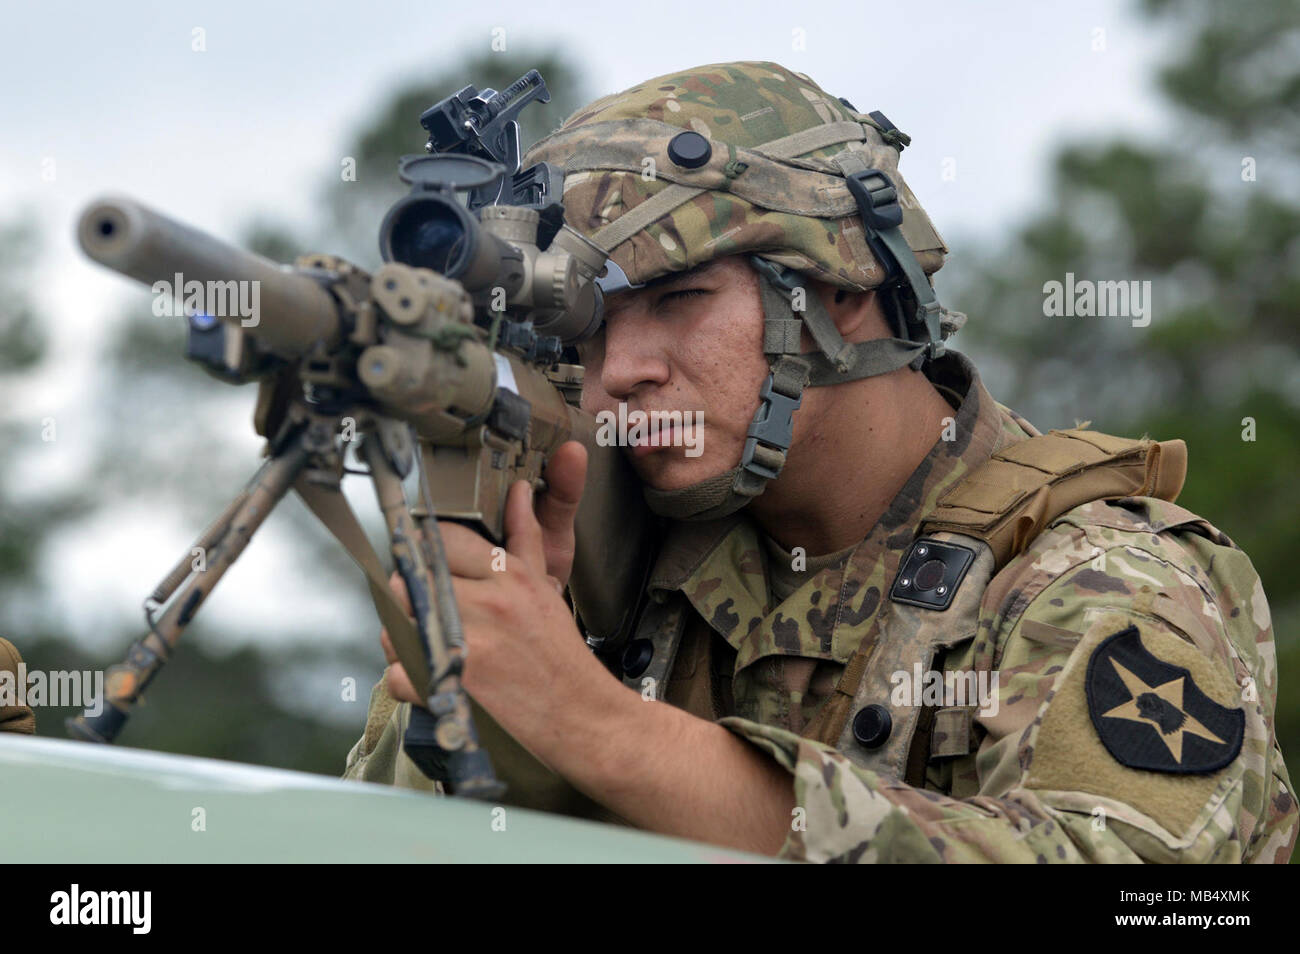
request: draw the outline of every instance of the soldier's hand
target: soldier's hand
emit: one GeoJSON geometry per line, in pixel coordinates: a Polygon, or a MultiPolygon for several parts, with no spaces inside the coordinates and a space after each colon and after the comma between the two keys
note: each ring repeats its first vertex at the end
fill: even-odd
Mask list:
{"type": "Polygon", "coordinates": [[[542,529],[547,573],[557,581],[562,589],[567,583],[573,564],[575,543],[574,522],[585,484],[588,459],[586,448],[578,441],[569,441],[562,445],[552,456],[543,473],[548,488],[538,498],[535,505],[536,515],[542,529]]]}
{"type": "MultiPolygon", "coordinates": [[[[533,538],[534,547],[539,543],[545,564],[545,576],[556,591],[562,593],[571,572],[575,546],[574,522],[585,484],[588,457],[585,447],[580,442],[570,441],[561,446],[553,455],[543,473],[548,489],[535,499],[533,508],[536,521],[534,531],[541,539],[533,538]]],[[[382,627],[380,638],[389,667],[388,684],[390,693],[399,700],[424,704],[397,656],[386,629],[382,627]]],[[[441,524],[454,577],[458,560],[448,537],[472,532],[456,524],[441,524]]],[[[388,583],[409,616],[412,610],[404,582],[399,573],[393,572],[388,583]]],[[[513,529],[517,536],[525,522],[517,511],[507,514],[508,533],[513,529]]],[[[475,538],[471,545],[486,549],[488,544],[480,538],[475,538]]],[[[512,500],[513,507],[525,506],[524,498],[512,500]]],[[[511,487],[512,496],[521,488],[511,487]]]]}

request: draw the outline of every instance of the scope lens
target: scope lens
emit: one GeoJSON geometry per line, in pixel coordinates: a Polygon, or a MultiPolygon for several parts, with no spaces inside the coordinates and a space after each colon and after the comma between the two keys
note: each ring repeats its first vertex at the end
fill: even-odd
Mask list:
{"type": "Polygon", "coordinates": [[[450,277],[456,277],[466,265],[470,256],[470,235],[463,218],[468,215],[462,207],[436,197],[422,197],[408,200],[393,209],[382,230],[386,240],[385,258],[415,267],[428,268],[450,277]]]}

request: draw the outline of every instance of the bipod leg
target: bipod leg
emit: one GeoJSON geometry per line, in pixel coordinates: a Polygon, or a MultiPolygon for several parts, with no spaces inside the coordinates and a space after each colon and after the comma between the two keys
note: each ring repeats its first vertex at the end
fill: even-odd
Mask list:
{"type": "Polygon", "coordinates": [[[186,555],[152,593],[146,612],[151,631],[131,646],[124,661],[106,670],[104,703],[98,716],[87,711],[64,721],[69,735],[76,740],[111,743],[123,728],[133,706],[174,649],[183,631],[220,579],[242,553],[253,534],[292,485],[310,457],[303,433],[264,463],[250,483],[196,541],[202,556],[201,569],[195,569],[192,555],[186,555]],[[169,598],[188,577],[189,581],[180,595],[173,599],[158,619],[153,619],[151,603],[169,598]]]}
{"type": "Polygon", "coordinates": [[[369,435],[362,447],[389,532],[396,567],[406,585],[417,627],[428,658],[430,674],[425,707],[411,706],[411,719],[403,739],[403,749],[428,778],[444,783],[454,795],[488,800],[500,798],[505,787],[495,776],[489,755],[479,744],[467,697],[461,684],[465,648],[441,540],[426,541],[412,516],[403,491],[401,480],[375,435],[369,435]],[[431,559],[426,559],[425,542],[429,542],[431,559]]]}

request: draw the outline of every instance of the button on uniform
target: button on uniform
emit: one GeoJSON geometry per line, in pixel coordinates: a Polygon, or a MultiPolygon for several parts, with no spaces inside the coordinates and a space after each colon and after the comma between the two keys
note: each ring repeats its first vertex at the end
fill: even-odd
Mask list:
{"type": "Polygon", "coordinates": [[[625,678],[636,678],[646,671],[654,654],[654,649],[652,641],[645,638],[639,638],[631,641],[624,650],[621,662],[625,678]]]}
{"type": "Polygon", "coordinates": [[[887,708],[880,704],[874,703],[860,709],[854,717],[852,728],[855,739],[866,748],[873,749],[878,748],[886,742],[892,730],[892,718],[887,708]]]}

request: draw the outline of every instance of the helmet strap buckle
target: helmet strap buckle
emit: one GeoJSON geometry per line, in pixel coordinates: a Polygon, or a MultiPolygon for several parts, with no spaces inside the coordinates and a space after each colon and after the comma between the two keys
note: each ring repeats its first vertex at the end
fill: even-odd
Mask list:
{"type": "Polygon", "coordinates": [[[774,480],[785,463],[785,457],[794,438],[794,414],[803,402],[803,395],[790,397],[774,390],[775,377],[769,371],[758,394],[758,411],[754,411],[754,420],[750,422],[748,436],[745,440],[745,453],[740,460],[741,469],[768,480],[774,480]],[[772,454],[763,454],[762,450],[775,451],[780,455],[780,464],[772,467],[772,454]]]}

